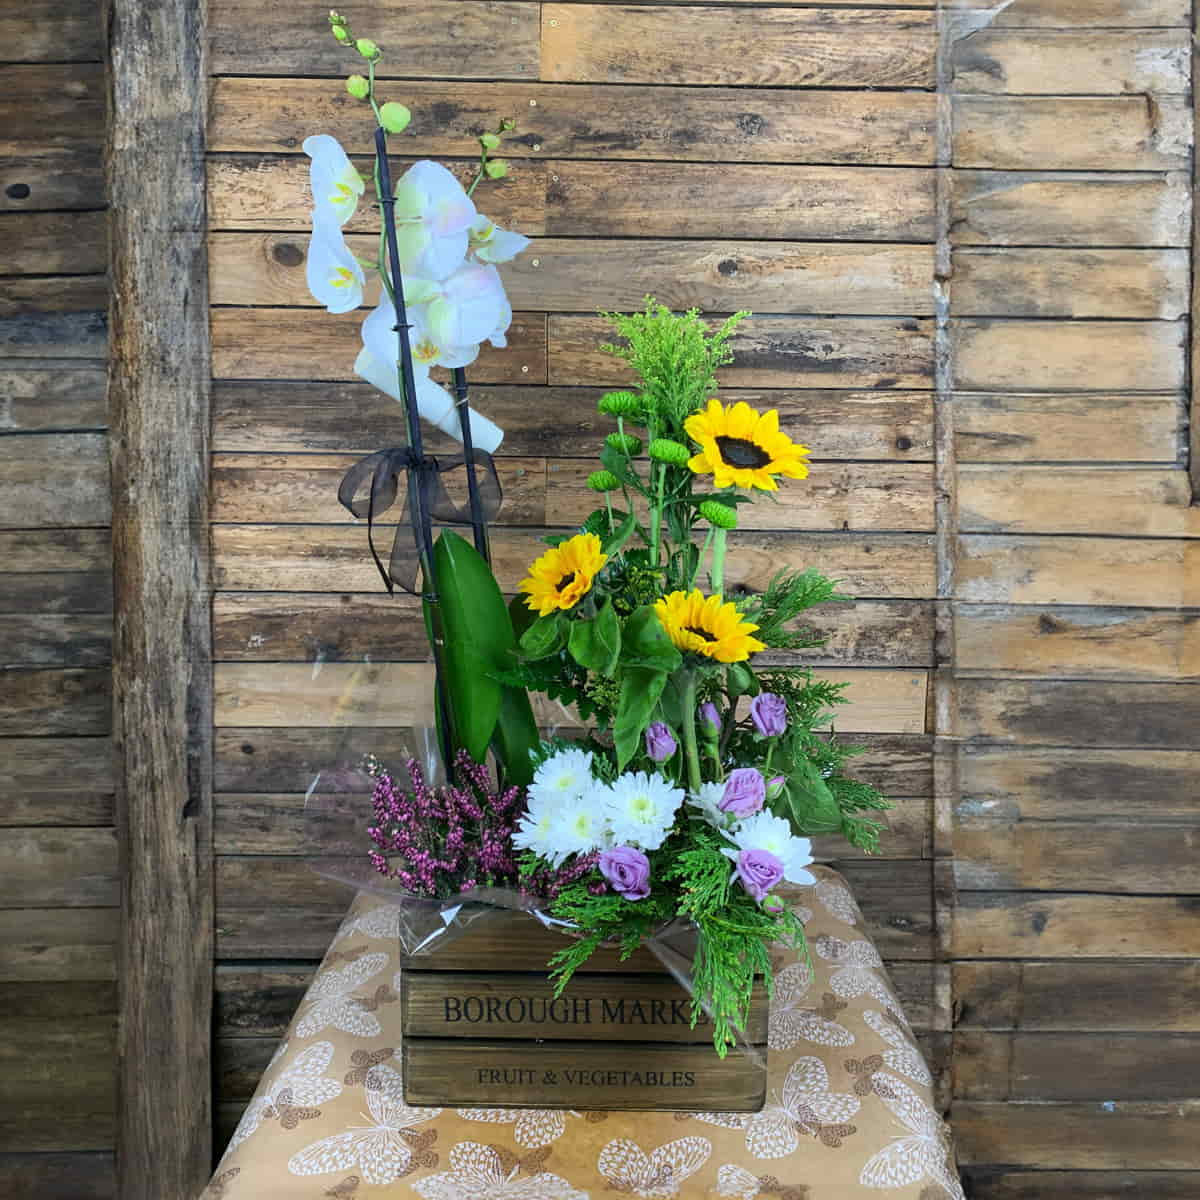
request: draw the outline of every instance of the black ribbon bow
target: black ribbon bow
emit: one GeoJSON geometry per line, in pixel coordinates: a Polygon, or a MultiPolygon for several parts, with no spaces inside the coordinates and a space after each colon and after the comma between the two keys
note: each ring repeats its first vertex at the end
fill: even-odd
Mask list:
{"type": "MultiPolygon", "coordinates": [[[[422,545],[429,545],[431,523],[471,525],[472,517],[469,504],[459,504],[447,493],[444,476],[467,466],[468,455],[461,454],[446,458],[418,456],[410,445],[378,451],[361,459],[347,471],[339,486],[338,499],[355,517],[368,519],[368,539],[372,555],[389,594],[396,585],[416,595],[422,545]],[[408,491],[406,506],[411,539],[404,536],[403,520],[397,525],[387,567],[374,546],[373,522],[390,508],[398,498],[400,473],[407,475],[408,491]],[[368,477],[371,485],[366,500],[355,499],[368,477]]],[[[478,493],[485,520],[494,520],[502,505],[502,492],[493,457],[483,450],[472,450],[469,459],[478,470],[478,493]]]]}

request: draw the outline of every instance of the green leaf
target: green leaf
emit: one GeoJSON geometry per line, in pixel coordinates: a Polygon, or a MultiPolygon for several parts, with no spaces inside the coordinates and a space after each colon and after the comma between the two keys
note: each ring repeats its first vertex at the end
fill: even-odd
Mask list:
{"type": "Polygon", "coordinates": [[[631,614],[625,622],[622,646],[622,660],[627,666],[647,668],[669,673],[682,666],[682,657],[663,627],[653,606],[644,605],[631,614]]]}
{"type": "Polygon", "coordinates": [[[631,466],[630,461],[623,453],[606,445],[601,451],[600,460],[603,467],[613,473],[622,482],[639,490],[644,490],[644,486],[640,477],[635,469],[631,466]]]}
{"type": "MultiPolygon", "coordinates": [[[[637,527],[636,515],[631,512],[625,516],[623,520],[616,530],[603,540],[602,545],[603,552],[610,556],[620,551],[637,527]]],[[[614,517],[620,517],[620,513],[614,513],[614,517]]]]}
{"type": "Polygon", "coordinates": [[[613,725],[614,744],[617,754],[618,771],[622,770],[642,747],[642,736],[666,683],[667,674],[662,671],[638,667],[626,667],[622,672],[619,699],[613,725]]]}
{"type": "Polygon", "coordinates": [[[522,633],[519,644],[521,653],[529,660],[539,660],[555,653],[563,646],[565,639],[564,623],[558,613],[552,613],[538,618],[522,633]]]}
{"type": "Polygon", "coordinates": [[[576,662],[588,670],[607,677],[614,673],[621,648],[621,628],[619,619],[611,603],[605,603],[599,609],[595,618],[591,620],[576,620],[570,623],[568,647],[576,662]]]}
{"type": "Polygon", "coordinates": [[[524,688],[502,685],[500,707],[493,736],[493,747],[504,772],[504,784],[509,785],[526,786],[532,782],[534,771],[531,754],[540,744],[540,736],[528,694],[524,688]]]}
{"type": "Polygon", "coordinates": [[[773,811],[789,820],[796,835],[803,836],[840,832],[842,825],[841,810],[831,790],[815,764],[807,758],[800,758],[794,765],[781,796],[770,805],[773,811]]]}

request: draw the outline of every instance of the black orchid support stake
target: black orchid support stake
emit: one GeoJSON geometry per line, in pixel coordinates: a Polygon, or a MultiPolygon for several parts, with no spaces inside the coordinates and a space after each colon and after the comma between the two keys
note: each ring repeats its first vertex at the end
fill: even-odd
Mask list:
{"type": "Polygon", "coordinates": [[[490,564],[490,557],[486,521],[475,468],[473,440],[469,414],[469,392],[464,368],[453,368],[453,375],[457,409],[459,414],[467,475],[468,492],[474,547],[483,559],[490,564]]]}

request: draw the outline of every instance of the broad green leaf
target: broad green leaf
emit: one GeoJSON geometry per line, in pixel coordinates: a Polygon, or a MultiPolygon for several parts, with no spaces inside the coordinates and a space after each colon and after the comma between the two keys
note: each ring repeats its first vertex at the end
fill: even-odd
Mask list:
{"type": "Polygon", "coordinates": [[[613,725],[613,738],[617,756],[618,770],[623,770],[627,764],[642,747],[642,737],[665,686],[667,675],[661,671],[639,667],[626,667],[622,670],[618,704],[613,725]]]}
{"type": "Polygon", "coordinates": [[[842,824],[841,811],[830,789],[811,760],[804,758],[796,762],[780,797],[770,805],[772,810],[790,821],[796,834],[802,836],[840,832],[842,824]]]}
{"type": "Polygon", "coordinates": [[[532,781],[534,770],[530,755],[540,745],[540,737],[528,693],[524,689],[501,684],[501,701],[493,738],[493,747],[504,773],[503,784],[525,786],[532,781]]]}
{"type": "Polygon", "coordinates": [[[682,657],[663,627],[652,605],[645,605],[635,611],[625,621],[622,645],[622,661],[628,666],[648,668],[669,673],[682,665],[682,657]]]}
{"type": "Polygon", "coordinates": [[[607,677],[615,670],[621,647],[621,632],[620,621],[611,603],[604,603],[598,610],[596,617],[591,620],[577,620],[570,622],[568,645],[571,654],[579,664],[588,670],[607,677]]]}
{"type": "MultiPolygon", "coordinates": [[[[632,512],[627,514],[614,531],[602,540],[602,548],[604,553],[611,556],[619,552],[626,543],[637,527],[636,515],[632,512]]],[[[621,513],[614,513],[614,518],[621,518],[621,513]]]]}
{"type": "Polygon", "coordinates": [[[601,451],[600,460],[603,467],[613,473],[620,480],[627,485],[643,491],[644,485],[640,477],[624,454],[606,445],[601,451]]]}
{"type": "Polygon", "coordinates": [[[530,660],[536,660],[547,657],[560,649],[565,641],[565,632],[562,619],[558,613],[552,613],[537,618],[522,634],[519,645],[521,653],[530,660]]]}

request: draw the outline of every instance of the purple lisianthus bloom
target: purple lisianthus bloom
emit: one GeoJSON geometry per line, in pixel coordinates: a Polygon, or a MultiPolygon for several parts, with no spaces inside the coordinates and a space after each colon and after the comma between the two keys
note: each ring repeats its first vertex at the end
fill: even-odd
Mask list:
{"type": "Polygon", "coordinates": [[[646,753],[654,762],[659,763],[668,759],[676,752],[677,743],[666,723],[654,722],[649,725],[645,733],[645,741],[646,753]]]}
{"type": "Polygon", "coordinates": [[[762,902],[783,877],[784,867],[780,859],[768,851],[760,849],[748,849],[740,852],[736,861],[735,874],[745,890],[756,901],[762,902]]]}
{"type": "Polygon", "coordinates": [[[765,737],[777,737],[784,733],[787,727],[787,710],[786,701],[780,696],[774,693],[764,692],[754,698],[750,707],[751,719],[758,733],[765,737]]]}
{"type": "Polygon", "coordinates": [[[718,805],[721,811],[731,814],[740,819],[750,816],[763,809],[766,793],[766,786],[762,774],[755,768],[739,768],[732,771],[727,778],[723,795],[718,805]]]}
{"type": "Polygon", "coordinates": [[[719,711],[711,701],[706,701],[699,707],[699,725],[702,735],[709,738],[715,738],[721,733],[721,721],[719,711]]]}
{"type": "Polygon", "coordinates": [[[602,852],[599,857],[598,868],[613,890],[626,900],[635,901],[645,898],[650,894],[649,880],[650,868],[649,860],[641,850],[628,845],[622,845],[602,852]]]}

